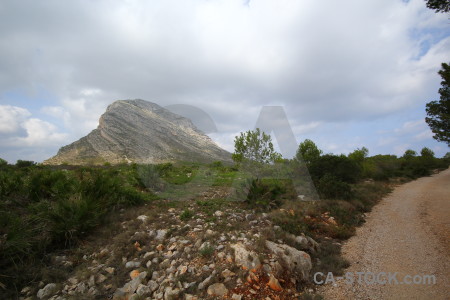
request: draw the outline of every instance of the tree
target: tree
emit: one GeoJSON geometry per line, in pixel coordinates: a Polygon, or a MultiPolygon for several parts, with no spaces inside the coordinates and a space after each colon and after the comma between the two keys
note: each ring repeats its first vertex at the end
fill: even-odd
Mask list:
{"type": "Polygon", "coordinates": [[[235,151],[232,155],[233,160],[236,162],[242,162],[243,160],[247,160],[262,163],[272,163],[281,159],[282,158],[281,154],[277,153],[274,149],[273,144],[271,140],[271,136],[261,131],[258,127],[255,131],[248,131],[244,133],[240,132],[240,136],[236,136],[234,141],[235,145],[235,151]]]}
{"type": "Polygon", "coordinates": [[[435,156],[434,152],[430,149],[426,147],[424,147],[423,149],[422,147],[421,153],[420,151],[422,157],[430,158],[434,158],[435,156]]]}
{"type": "Polygon", "coordinates": [[[302,161],[302,159],[305,163],[309,164],[319,159],[323,151],[319,149],[313,141],[309,139],[306,139],[301,143],[300,144],[296,154],[296,158],[298,161],[302,161]]]}
{"type": "Polygon", "coordinates": [[[413,158],[411,157],[415,157],[417,156],[417,152],[413,150],[409,149],[407,150],[406,150],[402,157],[406,159],[413,158]]]}
{"type": "Polygon", "coordinates": [[[5,160],[1,158],[0,159],[0,167],[7,166],[8,164],[9,163],[5,160]]]}
{"type": "Polygon", "coordinates": [[[438,73],[442,78],[441,84],[442,86],[439,90],[440,97],[440,101],[432,101],[426,104],[426,111],[428,116],[425,119],[434,135],[433,138],[439,141],[447,143],[448,146],[450,146],[450,65],[442,62],[442,69],[438,73]]]}
{"type": "Polygon", "coordinates": [[[368,155],[369,151],[366,147],[362,147],[361,149],[357,149],[348,155],[349,158],[359,163],[362,163],[368,155]]]}
{"type": "Polygon", "coordinates": [[[33,161],[23,160],[17,160],[16,165],[17,167],[21,168],[30,167],[35,165],[37,164],[33,161]]]}
{"type": "Polygon", "coordinates": [[[450,1],[446,0],[426,0],[427,3],[427,7],[430,9],[436,10],[436,12],[441,12],[445,13],[450,11],[450,1]]]}

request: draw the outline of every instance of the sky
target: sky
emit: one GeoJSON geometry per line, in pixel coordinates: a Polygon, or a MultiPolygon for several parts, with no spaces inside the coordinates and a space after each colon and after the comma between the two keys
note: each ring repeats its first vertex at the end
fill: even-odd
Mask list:
{"type": "Polygon", "coordinates": [[[450,16],[427,9],[424,0],[323,0],[175,0],[133,1],[95,0],[71,1],[49,0],[2,0],[0,4],[0,157],[12,163],[19,159],[42,161],[56,154],[59,148],[81,138],[97,127],[99,118],[109,104],[120,99],[144,99],[166,107],[192,107],[200,109],[213,120],[215,131],[207,133],[218,145],[232,152],[234,137],[243,131],[252,130],[265,106],[282,106],[297,143],[311,138],[325,153],[346,154],[363,146],[369,148],[369,155],[384,154],[402,155],[408,148],[419,152],[425,145],[441,156],[450,151],[446,144],[435,141],[425,121],[425,103],[439,99],[440,78],[437,73],[442,62],[450,62],[450,16]]]}

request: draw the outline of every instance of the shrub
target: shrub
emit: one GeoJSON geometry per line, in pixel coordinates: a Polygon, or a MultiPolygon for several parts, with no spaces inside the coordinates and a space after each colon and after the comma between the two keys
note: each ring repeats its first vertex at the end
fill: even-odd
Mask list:
{"type": "Polygon", "coordinates": [[[317,160],[310,164],[309,171],[314,181],[318,183],[321,178],[326,174],[329,174],[337,178],[337,180],[342,182],[353,183],[360,179],[361,175],[361,168],[358,163],[354,161],[343,155],[340,156],[328,154],[326,155],[320,156],[317,160]]]}
{"type": "Polygon", "coordinates": [[[30,167],[35,165],[36,163],[32,161],[22,160],[17,160],[16,165],[16,167],[21,168],[30,167]]]}
{"type": "Polygon", "coordinates": [[[139,183],[142,188],[150,188],[156,190],[162,190],[164,186],[164,184],[162,180],[161,179],[160,168],[154,165],[141,165],[137,166],[137,179],[139,183]]]}
{"type": "Polygon", "coordinates": [[[187,209],[183,211],[180,215],[180,220],[185,221],[191,219],[194,215],[194,214],[191,210],[187,209]]]}
{"type": "Polygon", "coordinates": [[[267,210],[273,208],[279,207],[282,203],[283,195],[289,194],[287,192],[293,189],[292,185],[287,180],[267,179],[260,179],[249,179],[246,184],[246,187],[242,190],[247,193],[245,200],[250,206],[258,209],[267,210]]]}
{"type": "Polygon", "coordinates": [[[338,178],[330,174],[325,174],[319,181],[317,188],[319,194],[322,198],[329,199],[349,199],[352,197],[352,193],[350,185],[345,182],[340,181],[338,178]]]}
{"type": "Polygon", "coordinates": [[[214,247],[213,247],[209,245],[206,246],[199,250],[199,254],[203,257],[206,258],[210,258],[214,253],[214,247]]]}
{"type": "Polygon", "coordinates": [[[6,167],[8,164],[9,163],[5,160],[1,158],[0,159],[0,168],[6,167]]]}

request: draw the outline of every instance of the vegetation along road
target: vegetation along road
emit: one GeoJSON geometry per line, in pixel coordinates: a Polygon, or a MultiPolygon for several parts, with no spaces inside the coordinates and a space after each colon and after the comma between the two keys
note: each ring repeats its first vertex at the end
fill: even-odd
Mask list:
{"type": "MultiPolygon", "coordinates": [[[[450,170],[449,168],[441,173],[419,179],[400,186],[378,204],[369,215],[365,225],[357,229],[357,233],[343,247],[343,255],[350,261],[351,265],[345,272],[350,272],[347,278],[329,282],[323,285],[321,293],[328,299],[449,299],[450,260],[449,258],[450,240],[450,170]],[[435,284],[425,283],[433,277],[437,278],[435,284]],[[386,284],[372,283],[374,279],[386,284]],[[353,284],[346,283],[351,281],[352,275],[354,280],[353,284]],[[391,271],[391,278],[387,277],[391,271]],[[358,282],[361,275],[361,283],[358,282]]],[[[325,275],[321,280],[325,281],[325,275]]]]}

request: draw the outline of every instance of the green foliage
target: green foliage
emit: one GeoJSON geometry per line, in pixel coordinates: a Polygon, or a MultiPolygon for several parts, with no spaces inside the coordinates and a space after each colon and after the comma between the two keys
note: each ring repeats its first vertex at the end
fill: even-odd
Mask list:
{"type": "Polygon", "coordinates": [[[426,0],[426,4],[428,8],[436,11],[437,12],[441,12],[445,13],[450,12],[450,2],[447,0],[426,0]]]}
{"type": "Polygon", "coordinates": [[[258,127],[255,131],[248,131],[244,133],[240,133],[240,136],[236,136],[234,141],[235,147],[235,151],[232,156],[233,160],[236,162],[241,162],[245,160],[252,161],[259,163],[272,163],[280,159],[281,159],[281,154],[277,153],[274,149],[272,141],[270,136],[263,132],[262,133],[258,127]]]}
{"type": "Polygon", "coordinates": [[[362,164],[367,157],[369,152],[369,150],[365,147],[360,148],[362,149],[357,149],[348,155],[349,158],[355,161],[360,164],[362,164]]]}
{"type": "Polygon", "coordinates": [[[185,209],[180,215],[180,220],[185,221],[189,220],[190,219],[194,216],[194,214],[191,210],[187,209],[185,209]]]}
{"type": "MultiPolygon", "coordinates": [[[[425,119],[434,135],[433,138],[437,140],[445,143],[450,147],[450,65],[442,62],[442,69],[437,73],[442,77],[441,86],[443,86],[439,89],[440,101],[432,101],[426,104],[426,110],[427,116],[425,119]]],[[[441,10],[448,12],[450,7],[450,4],[446,1],[429,0],[427,5],[431,5],[433,9],[441,10]]]]}
{"type": "Polygon", "coordinates": [[[245,200],[251,207],[263,210],[267,210],[279,207],[283,202],[284,199],[288,198],[296,198],[296,192],[294,188],[291,180],[275,179],[267,179],[269,178],[260,179],[248,179],[244,185],[243,192],[247,194],[245,200]]]}
{"type": "Polygon", "coordinates": [[[107,168],[81,168],[56,170],[51,167],[39,166],[27,163],[20,163],[16,166],[9,166],[5,169],[0,169],[0,276],[11,279],[4,281],[10,289],[12,285],[19,285],[22,281],[33,280],[34,272],[26,272],[35,261],[39,261],[46,252],[75,245],[82,238],[105,220],[105,216],[111,211],[120,208],[140,204],[156,198],[153,194],[141,191],[137,179],[138,175],[135,166],[118,166],[107,168]]]}
{"type": "Polygon", "coordinates": [[[344,155],[339,156],[330,154],[327,154],[322,156],[316,161],[310,165],[309,170],[314,182],[317,183],[319,182],[321,178],[327,174],[331,175],[336,178],[336,180],[349,183],[354,183],[360,178],[361,174],[361,167],[354,161],[350,159],[344,155]]]}
{"type": "Polygon", "coordinates": [[[146,164],[144,165],[140,165],[136,167],[138,175],[138,182],[142,188],[149,188],[153,190],[161,190],[164,186],[164,182],[161,178],[161,174],[167,170],[162,171],[161,165],[154,165],[146,164]]]}
{"type": "Polygon", "coordinates": [[[199,253],[202,257],[207,258],[211,258],[214,253],[214,247],[208,245],[199,250],[199,253]]]}
{"type": "Polygon", "coordinates": [[[5,160],[1,158],[0,159],[0,168],[6,167],[8,164],[9,163],[5,160]]]}
{"type": "Polygon", "coordinates": [[[295,158],[299,161],[303,161],[302,160],[306,163],[309,164],[318,160],[322,154],[322,150],[320,150],[312,140],[306,139],[299,145],[295,158]]]}
{"type": "Polygon", "coordinates": [[[36,163],[32,161],[22,160],[17,160],[16,165],[16,167],[23,168],[34,166],[36,163]]]}
{"type": "Polygon", "coordinates": [[[220,161],[216,161],[212,163],[211,162],[210,167],[218,169],[222,169],[224,166],[222,162],[220,161]]]}
{"type": "Polygon", "coordinates": [[[319,183],[317,187],[318,192],[321,198],[330,199],[349,199],[352,197],[352,193],[350,185],[348,183],[341,181],[336,177],[328,173],[321,178],[320,177],[319,183]]]}
{"type": "Polygon", "coordinates": [[[401,167],[401,161],[394,155],[377,155],[375,156],[369,157],[362,163],[363,174],[362,174],[364,178],[371,178],[377,180],[386,180],[392,177],[401,175],[399,171],[401,167]]]}
{"type": "Polygon", "coordinates": [[[434,158],[435,156],[434,152],[430,149],[426,147],[424,147],[423,149],[422,147],[421,153],[420,151],[422,157],[427,158],[434,158]]]}
{"type": "Polygon", "coordinates": [[[402,158],[406,159],[410,159],[417,156],[417,152],[413,150],[409,149],[407,150],[406,150],[402,157],[402,158]]]}

